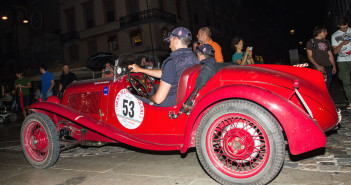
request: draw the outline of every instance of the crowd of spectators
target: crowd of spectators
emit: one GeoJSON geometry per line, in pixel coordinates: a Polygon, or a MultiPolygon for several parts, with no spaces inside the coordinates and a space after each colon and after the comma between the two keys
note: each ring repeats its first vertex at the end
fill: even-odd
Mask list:
{"type": "MultiPolygon", "coordinates": [[[[351,102],[351,89],[350,83],[351,61],[351,47],[349,43],[351,39],[351,30],[348,26],[348,20],[341,18],[338,23],[339,30],[334,33],[331,38],[331,43],[326,38],[327,34],[327,30],[325,26],[319,25],[315,26],[313,33],[313,38],[308,41],[306,46],[307,56],[309,60],[313,65],[316,70],[320,71],[324,74],[327,87],[330,87],[332,76],[337,73],[337,64],[339,67],[339,77],[342,81],[347,99],[351,102]],[[334,60],[334,54],[337,55],[337,61],[334,60]]],[[[196,57],[198,62],[202,64],[215,62],[219,63],[228,62],[223,59],[222,49],[220,45],[212,39],[212,33],[209,27],[203,27],[199,29],[196,36],[196,40],[191,43],[192,36],[189,30],[183,27],[178,27],[171,32],[167,41],[170,42],[170,47],[172,51],[170,55],[172,60],[180,50],[185,51],[178,55],[189,55],[188,50],[192,52],[196,57]],[[180,39],[182,45],[177,45],[177,39],[180,39]],[[188,48],[190,43],[192,48],[188,48]]],[[[235,65],[250,65],[255,64],[255,61],[261,61],[261,58],[253,56],[253,46],[244,46],[244,39],[240,37],[236,36],[232,40],[231,45],[233,52],[231,63],[235,65]]],[[[25,118],[28,113],[28,107],[31,101],[29,97],[31,87],[31,83],[28,78],[23,76],[21,71],[16,72],[17,79],[15,83],[15,88],[18,96],[14,99],[20,99],[23,103],[23,114],[25,118]]],[[[40,98],[44,101],[54,94],[53,90],[55,82],[52,74],[47,70],[47,66],[41,64],[40,69],[41,75],[41,89],[40,94],[36,88],[36,99],[40,98]]],[[[68,85],[78,79],[72,71],[71,73],[68,65],[63,65],[62,72],[59,83],[59,88],[57,92],[57,96],[62,99],[63,92],[68,85]]],[[[139,65],[133,65],[129,66],[133,72],[141,72],[148,73],[148,70],[159,70],[151,58],[143,56],[139,60],[139,65]]],[[[101,78],[113,77],[114,73],[114,69],[110,62],[106,62],[101,72],[101,78]]],[[[168,76],[173,73],[169,68],[165,68],[168,76]]],[[[165,86],[168,90],[161,100],[163,100],[172,86],[165,86]]],[[[7,91],[4,101],[11,96],[7,91]]],[[[165,59],[160,69],[164,68],[164,62],[169,60],[165,59]]],[[[161,78],[162,82],[162,76],[156,74],[156,77],[161,78]]],[[[176,64],[172,64],[172,68],[176,68],[176,64]]],[[[351,110],[351,103],[347,108],[351,110]]],[[[153,99],[159,103],[163,102],[153,99]]],[[[169,81],[169,85],[174,82],[169,81]]],[[[165,80],[169,77],[164,76],[165,80]]]]}

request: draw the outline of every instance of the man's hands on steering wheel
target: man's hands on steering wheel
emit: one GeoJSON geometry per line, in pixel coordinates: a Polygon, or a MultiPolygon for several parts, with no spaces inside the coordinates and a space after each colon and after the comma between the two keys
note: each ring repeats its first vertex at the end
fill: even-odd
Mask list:
{"type": "Polygon", "coordinates": [[[155,88],[155,84],[153,79],[148,75],[145,74],[141,75],[142,74],[133,75],[132,72],[138,73],[136,72],[141,72],[141,69],[138,65],[134,64],[133,64],[128,66],[128,80],[133,88],[139,95],[144,97],[149,98],[152,92],[155,88]]]}

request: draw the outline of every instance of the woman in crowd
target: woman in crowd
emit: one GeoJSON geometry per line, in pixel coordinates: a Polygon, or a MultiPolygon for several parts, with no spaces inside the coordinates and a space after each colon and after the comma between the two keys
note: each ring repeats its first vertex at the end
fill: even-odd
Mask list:
{"type": "Polygon", "coordinates": [[[105,67],[102,71],[102,78],[109,77],[113,77],[113,69],[110,63],[107,62],[105,65],[105,67]]]}
{"type": "Polygon", "coordinates": [[[141,65],[140,66],[144,68],[150,69],[154,69],[152,68],[154,67],[152,62],[146,59],[146,57],[143,57],[141,61],[141,65]]]}
{"type": "Polygon", "coordinates": [[[232,46],[235,51],[234,55],[232,56],[232,60],[234,64],[243,65],[247,65],[254,64],[254,60],[252,56],[252,47],[247,47],[245,52],[241,51],[243,50],[243,46],[244,44],[243,39],[239,37],[234,37],[232,41],[232,46]]]}

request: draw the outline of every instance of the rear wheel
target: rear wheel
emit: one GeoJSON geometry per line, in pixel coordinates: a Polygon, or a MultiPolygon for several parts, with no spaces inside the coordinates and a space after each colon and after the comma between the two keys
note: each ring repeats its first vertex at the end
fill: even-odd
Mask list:
{"type": "Polygon", "coordinates": [[[198,128],[196,138],[196,148],[199,159],[202,165],[209,175],[217,181],[223,184],[266,184],[276,177],[282,167],[285,157],[285,146],[282,133],[278,124],[269,112],[257,104],[243,100],[230,100],[218,104],[211,108],[202,119],[198,128]]]}
{"type": "Polygon", "coordinates": [[[22,124],[21,133],[21,139],[22,149],[26,158],[31,165],[36,168],[47,168],[53,165],[57,160],[59,155],[60,149],[58,132],[57,131],[55,125],[51,119],[47,115],[40,113],[29,114],[22,124]]]}

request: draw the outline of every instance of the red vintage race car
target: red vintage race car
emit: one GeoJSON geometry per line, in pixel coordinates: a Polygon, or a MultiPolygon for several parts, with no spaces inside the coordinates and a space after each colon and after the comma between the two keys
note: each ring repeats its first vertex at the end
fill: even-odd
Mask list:
{"type": "Polygon", "coordinates": [[[55,97],[51,97],[45,102],[36,103],[30,106],[32,113],[23,122],[21,133],[21,140],[24,154],[29,163],[36,168],[48,168],[56,163],[61,149],[69,143],[87,144],[92,143],[119,142],[147,150],[166,151],[177,150],[184,154],[190,147],[195,147],[200,162],[204,169],[213,179],[223,184],[266,184],[276,177],[282,167],[285,157],[286,141],[291,154],[298,155],[325,146],[326,138],[324,132],[332,129],[340,122],[341,118],[328,92],[321,73],[312,69],[280,65],[227,66],[221,69],[200,89],[196,89],[195,85],[201,69],[202,65],[194,65],[184,71],[178,84],[177,104],[172,107],[159,107],[144,103],[133,95],[137,94],[147,97],[160,81],[141,74],[125,74],[127,69],[116,67],[114,78],[95,79],[73,82],[65,91],[62,101],[55,97]]]}

